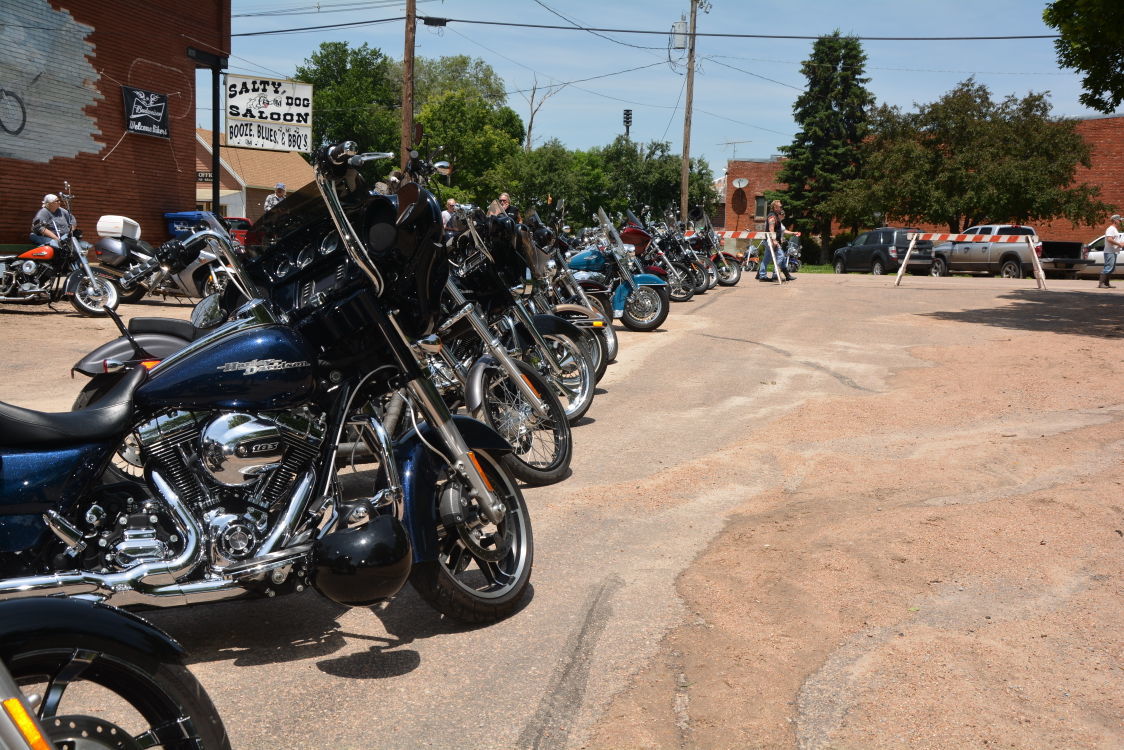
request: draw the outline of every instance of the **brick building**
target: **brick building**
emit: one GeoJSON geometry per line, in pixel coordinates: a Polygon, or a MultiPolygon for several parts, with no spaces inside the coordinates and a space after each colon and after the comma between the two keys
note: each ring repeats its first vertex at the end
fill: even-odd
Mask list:
{"type": "Polygon", "coordinates": [[[81,227],[91,234],[101,214],[124,214],[140,222],[145,239],[166,239],[164,212],[191,210],[196,204],[195,61],[186,56],[188,46],[223,55],[230,47],[230,0],[197,0],[191,3],[163,0],[1,0],[0,11],[0,119],[0,243],[26,242],[32,217],[45,194],[61,192],[64,179],[69,181],[75,195],[74,212],[81,227]],[[166,95],[168,138],[128,131],[122,86],[166,95]]]}
{"type": "MultiPolygon", "coordinates": [[[[1124,114],[1083,118],[1076,127],[1092,148],[1092,164],[1090,168],[1079,167],[1074,178],[1077,183],[1087,182],[1100,188],[1102,199],[1117,212],[1124,212],[1124,180],[1120,176],[1124,166],[1124,114]]],[[[725,230],[763,230],[766,212],[764,193],[768,190],[780,190],[785,187],[775,180],[783,162],[779,156],[766,160],[728,161],[726,177],[725,230]],[[741,188],[732,187],[735,179],[745,178],[748,184],[741,188]]],[[[1102,224],[1073,226],[1069,221],[1063,220],[1037,224],[1036,228],[1044,239],[1087,242],[1102,234],[1107,222],[1107,218],[1102,224]]],[[[923,230],[947,232],[948,226],[922,225],[923,230]]],[[[995,221],[1004,221],[1006,217],[990,217],[995,221]]]]}

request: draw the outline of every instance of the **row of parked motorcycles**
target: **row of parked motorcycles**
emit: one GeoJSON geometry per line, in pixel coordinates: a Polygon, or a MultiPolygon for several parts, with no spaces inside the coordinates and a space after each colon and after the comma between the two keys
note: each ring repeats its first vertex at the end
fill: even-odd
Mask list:
{"type": "Polygon", "coordinates": [[[314,181],[265,214],[239,246],[213,216],[184,239],[143,247],[122,217],[103,217],[100,263],[115,269],[113,286],[128,296],[155,278],[181,275],[204,260],[220,283],[196,305],[189,320],[135,317],[125,324],[108,303],[103,308],[121,335],[97,347],[73,367],[89,379],[69,413],[43,413],[0,402],[0,702],[0,740],[12,747],[228,747],[225,731],[207,696],[182,665],[182,648],[154,626],[116,608],[154,608],[315,591],[345,606],[366,607],[389,599],[408,583],[441,615],[463,623],[488,624],[515,613],[526,595],[535,556],[531,517],[519,486],[559,482],[570,473],[574,426],[589,412],[597,383],[618,353],[614,320],[635,331],[653,331],[666,320],[671,301],[737,282],[741,267],[703,220],[688,237],[669,217],[659,223],[628,214],[619,230],[602,209],[580,238],[564,238],[531,211],[519,222],[494,206],[459,205],[449,232],[427,180],[449,169],[412,153],[403,179],[389,194],[369,187],[361,172],[392,153],[358,153],[354,143],[344,141],[315,153],[314,181]],[[107,688],[136,710],[141,725],[129,728],[67,704],[71,685],[85,680],[107,688]],[[362,471],[361,490],[345,489],[338,474],[348,467],[362,471]]]}

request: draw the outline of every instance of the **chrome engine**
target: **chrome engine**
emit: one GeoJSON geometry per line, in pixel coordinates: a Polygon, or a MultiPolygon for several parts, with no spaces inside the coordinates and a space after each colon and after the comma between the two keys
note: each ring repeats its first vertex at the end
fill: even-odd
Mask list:
{"type": "Polygon", "coordinates": [[[50,265],[27,259],[16,259],[8,262],[0,262],[0,297],[4,297],[22,294],[32,294],[44,291],[47,287],[52,269],[50,265]]]}
{"type": "MultiPolygon", "coordinates": [[[[171,412],[137,427],[134,448],[145,467],[161,472],[182,503],[201,521],[210,571],[220,572],[231,565],[253,558],[283,516],[298,478],[310,468],[324,439],[324,422],[306,411],[260,414],[237,412],[171,412]]],[[[100,545],[108,549],[104,558],[111,568],[124,569],[140,561],[158,561],[169,555],[177,542],[176,525],[165,514],[161,503],[149,501],[120,514],[102,531],[100,545]]]]}

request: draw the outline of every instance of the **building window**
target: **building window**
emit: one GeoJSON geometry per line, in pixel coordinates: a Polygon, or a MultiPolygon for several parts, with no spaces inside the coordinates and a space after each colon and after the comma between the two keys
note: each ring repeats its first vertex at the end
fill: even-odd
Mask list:
{"type": "Polygon", "coordinates": [[[766,212],[766,200],[764,196],[758,195],[755,200],[755,219],[761,219],[765,218],[766,212]]]}

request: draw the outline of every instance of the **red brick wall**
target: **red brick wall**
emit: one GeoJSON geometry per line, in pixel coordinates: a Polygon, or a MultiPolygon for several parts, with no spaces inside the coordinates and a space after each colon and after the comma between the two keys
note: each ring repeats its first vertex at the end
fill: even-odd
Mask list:
{"type": "MultiPolygon", "coordinates": [[[[1108,204],[1113,212],[1124,213],[1124,114],[1080,120],[1078,130],[1092,147],[1092,168],[1078,168],[1075,178],[1076,183],[1088,182],[1101,188],[1100,198],[1108,204]]],[[[734,230],[736,221],[738,230],[763,229],[763,224],[751,220],[755,196],[762,195],[765,190],[779,190],[785,187],[774,180],[781,167],[781,160],[757,161],[729,161],[727,167],[726,230],[734,230]],[[734,211],[737,189],[733,188],[732,181],[740,176],[749,180],[749,185],[742,190],[748,201],[747,213],[739,217],[734,211]]],[[[1108,222],[1075,227],[1066,219],[1035,225],[1040,236],[1048,240],[1088,242],[1103,233],[1108,222]]],[[[919,225],[925,231],[948,232],[948,225],[919,225]]],[[[1004,222],[1005,217],[995,217],[993,221],[1004,222]]],[[[836,225],[832,233],[838,233],[843,230],[836,225]]],[[[897,223],[890,217],[887,223],[897,223]]]]}
{"type": "MultiPolygon", "coordinates": [[[[24,63],[23,78],[3,85],[20,93],[28,113],[27,126],[17,136],[0,130],[0,194],[5,195],[0,211],[0,242],[25,242],[32,216],[46,193],[61,191],[63,180],[69,180],[76,196],[73,207],[80,226],[93,236],[98,215],[123,213],[141,223],[144,238],[158,241],[167,238],[163,213],[195,208],[195,62],[185,55],[188,45],[209,51],[229,50],[230,0],[197,0],[191,4],[168,0],[50,0],[4,0],[5,11],[35,19],[68,20],[93,28],[89,31],[67,22],[70,34],[84,35],[85,54],[56,57],[38,70],[49,73],[54,68],[70,76],[67,84],[34,77],[33,62],[24,63]],[[122,139],[126,122],[120,85],[124,84],[169,95],[170,140],[131,133],[122,139]],[[69,119],[87,130],[78,140],[90,144],[81,154],[59,156],[60,138],[44,134],[43,119],[64,106],[67,86],[77,98],[90,101],[69,119]]],[[[5,34],[13,48],[0,47],[0,56],[20,68],[20,38],[5,34]]],[[[34,46],[37,37],[24,37],[23,42],[34,46]]]]}

